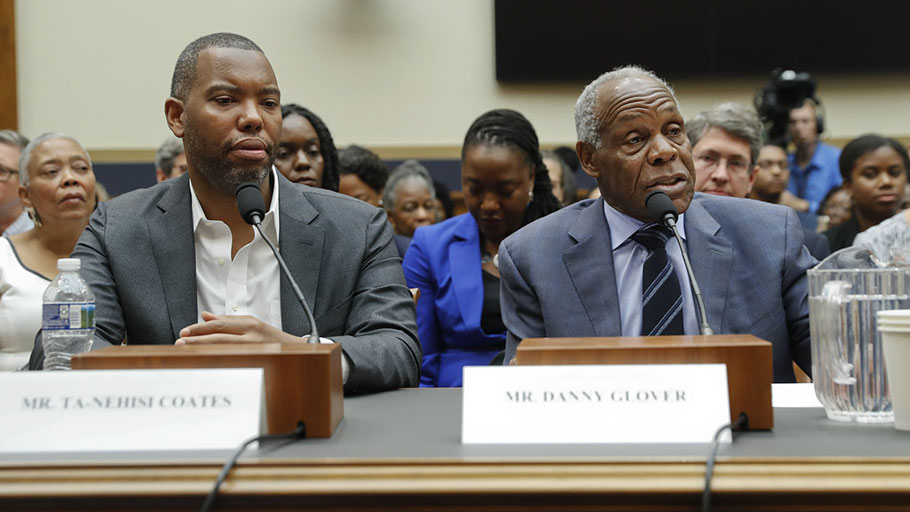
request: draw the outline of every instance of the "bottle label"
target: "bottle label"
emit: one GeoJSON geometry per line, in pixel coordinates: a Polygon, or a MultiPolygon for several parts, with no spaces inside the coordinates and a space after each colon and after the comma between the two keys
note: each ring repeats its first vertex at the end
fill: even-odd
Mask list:
{"type": "Polygon", "coordinates": [[[95,307],[95,303],[45,303],[43,306],[42,329],[47,330],[58,330],[94,328],[95,324],[94,315],[95,307]]]}

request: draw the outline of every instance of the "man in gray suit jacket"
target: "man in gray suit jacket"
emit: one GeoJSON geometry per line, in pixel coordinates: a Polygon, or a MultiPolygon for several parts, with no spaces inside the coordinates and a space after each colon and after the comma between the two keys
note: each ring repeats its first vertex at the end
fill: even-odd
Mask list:
{"type": "Polygon", "coordinates": [[[252,41],[234,34],[213,34],[191,42],[179,57],[165,111],[170,129],[184,140],[189,171],[183,176],[100,204],[72,254],[82,260],[82,274],[96,295],[96,348],[113,344],[169,344],[282,342],[299,343],[311,331],[307,319],[266,244],[239,215],[233,192],[239,183],[258,182],[267,208],[263,230],[277,239],[283,258],[313,311],[320,335],[342,345],[346,392],[379,390],[418,385],[421,350],[417,337],[414,306],[384,212],[347,196],[291,183],[272,167],[281,131],[280,94],[275,76],[265,55],[252,41]]]}
{"type": "MultiPolygon", "coordinates": [[[[581,202],[530,224],[503,241],[500,251],[502,315],[508,331],[506,361],[511,360],[521,339],[530,337],[639,336],[642,325],[642,264],[650,253],[630,237],[632,233],[654,222],[644,205],[646,196],[656,189],[667,193],[681,215],[678,223],[705,299],[708,321],[716,333],[749,333],[773,343],[775,382],[794,382],[792,360],[809,373],[810,357],[806,270],[816,262],[803,246],[803,236],[796,214],[788,208],[741,199],[697,195],[693,199],[695,174],[690,145],[673,91],[659,77],[639,68],[625,67],[603,75],[588,86],[576,105],[576,122],[579,138],[576,148],[585,171],[597,179],[603,198],[581,202]]],[[[698,335],[698,323],[688,281],[674,238],[666,242],[667,257],[681,286],[684,333],[698,335]]]]}

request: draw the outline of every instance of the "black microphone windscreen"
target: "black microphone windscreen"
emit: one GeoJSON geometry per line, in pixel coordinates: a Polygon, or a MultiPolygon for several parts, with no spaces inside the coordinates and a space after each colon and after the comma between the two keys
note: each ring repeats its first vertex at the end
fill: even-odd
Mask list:
{"type": "Polygon", "coordinates": [[[651,193],[646,197],[645,206],[653,218],[659,222],[663,223],[667,215],[671,215],[674,222],[678,217],[678,212],[672,201],[666,193],[662,191],[656,191],[651,193]]]}
{"type": "Polygon", "coordinates": [[[235,192],[238,208],[242,217],[248,224],[256,224],[256,219],[260,220],[264,217],[265,211],[264,203],[259,185],[253,182],[247,182],[239,184],[235,192]]]}

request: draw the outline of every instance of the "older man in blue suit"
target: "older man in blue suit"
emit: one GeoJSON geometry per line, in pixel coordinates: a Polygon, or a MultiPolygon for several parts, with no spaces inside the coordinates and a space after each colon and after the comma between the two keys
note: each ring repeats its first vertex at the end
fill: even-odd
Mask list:
{"type": "Polygon", "coordinates": [[[801,227],[793,209],[743,199],[694,194],[695,175],[692,151],[673,90],[655,74],[636,67],[625,67],[606,73],[587,86],[576,104],[577,151],[583,170],[596,179],[603,198],[580,202],[522,228],[502,243],[499,255],[502,280],[502,315],[508,331],[506,361],[511,360],[520,341],[528,337],[631,336],[669,334],[698,334],[698,323],[688,278],[677,243],[660,231],[645,206],[645,198],[653,191],[665,191],[681,214],[677,223],[704,295],[709,323],[716,333],[747,333],[772,342],[775,382],[794,382],[793,361],[810,373],[809,325],[806,270],[816,263],[804,247],[801,227]]]}

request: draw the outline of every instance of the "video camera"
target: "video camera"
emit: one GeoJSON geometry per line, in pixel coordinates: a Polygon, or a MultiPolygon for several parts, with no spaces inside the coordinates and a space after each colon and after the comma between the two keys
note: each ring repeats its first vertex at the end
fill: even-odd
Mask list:
{"type": "Polygon", "coordinates": [[[787,132],[790,110],[801,107],[807,99],[813,100],[817,106],[821,104],[815,96],[816,84],[809,73],[790,70],[785,70],[778,68],[772,72],[770,83],[756,93],[754,100],[755,107],[763,123],[768,134],[768,142],[784,146],[789,142],[787,132]]]}

